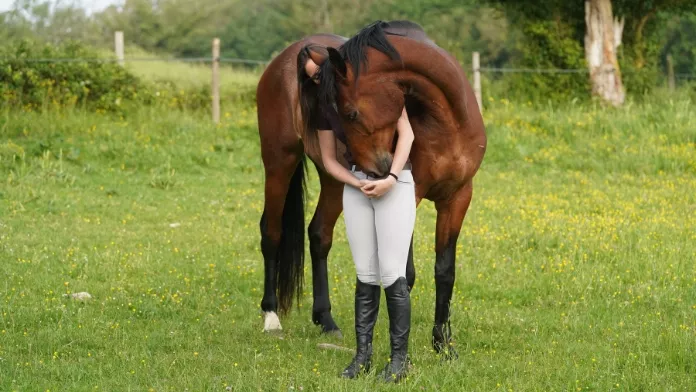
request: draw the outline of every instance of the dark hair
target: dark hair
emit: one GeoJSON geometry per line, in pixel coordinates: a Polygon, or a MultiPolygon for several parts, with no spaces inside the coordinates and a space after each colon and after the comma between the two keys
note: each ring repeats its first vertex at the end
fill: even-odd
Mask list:
{"type": "MultiPolygon", "coordinates": [[[[305,66],[310,57],[310,51],[317,53],[328,58],[328,52],[325,46],[314,44],[308,44],[303,47],[298,54],[297,59],[297,76],[299,100],[305,132],[316,130],[316,112],[319,110],[318,103],[319,86],[313,82],[305,70],[305,66]]],[[[323,71],[320,67],[320,81],[323,77],[323,71]]],[[[324,64],[329,63],[328,59],[324,64]]]]}
{"type": "Polygon", "coordinates": [[[339,49],[344,61],[352,65],[356,81],[362,68],[366,66],[367,58],[367,48],[371,47],[385,54],[393,60],[402,60],[398,52],[387,39],[387,34],[394,34],[385,30],[391,27],[389,22],[377,21],[364,28],[354,36],[344,43],[339,49]]]}
{"type": "MultiPolygon", "coordinates": [[[[386,30],[393,27],[400,28],[411,27],[411,24],[406,24],[400,21],[394,22],[393,25],[387,22],[381,21],[377,21],[364,28],[338,48],[338,50],[343,60],[351,65],[357,81],[361,71],[366,65],[367,61],[367,48],[371,47],[385,54],[393,60],[401,60],[400,54],[387,39],[387,34],[396,35],[403,35],[403,34],[386,30]]],[[[337,96],[336,71],[331,63],[328,59],[321,67],[321,82],[319,85],[318,93],[319,101],[326,105],[333,105],[337,96]]]]}

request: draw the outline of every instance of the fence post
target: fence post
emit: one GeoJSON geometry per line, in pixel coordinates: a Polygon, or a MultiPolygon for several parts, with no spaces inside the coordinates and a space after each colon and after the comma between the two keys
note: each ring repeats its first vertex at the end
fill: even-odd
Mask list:
{"type": "Polygon", "coordinates": [[[123,66],[124,64],[124,36],[123,31],[117,31],[114,33],[115,45],[115,54],[119,65],[123,66]]]}
{"type": "Polygon", "coordinates": [[[474,75],[474,90],[477,102],[479,106],[480,111],[483,112],[482,95],[481,83],[480,68],[480,57],[479,52],[473,52],[472,63],[474,75]]]}
{"type": "Polygon", "coordinates": [[[668,79],[668,83],[669,91],[674,91],[676,83],[675,82],[675,77],[673,64],[673,60],[671,55],[667,55],[666,59],[667,67],[668,79]]]}
{"type": "Polygon", "coordinates": [[[213,59],[212,60],[212,119],[215,124],[219,123],[220,119],[220,104],[219,81],[219,73],[220,41],[218,37],[213,40],[212,55],[213,59]]]}

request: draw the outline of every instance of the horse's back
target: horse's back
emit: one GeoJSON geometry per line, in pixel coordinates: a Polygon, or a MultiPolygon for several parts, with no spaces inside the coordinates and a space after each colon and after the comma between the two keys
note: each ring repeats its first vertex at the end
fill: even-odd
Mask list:
{"type": "Polygon", "coordinates": [[[438,46],[427,35],[423,28],[417,23],[406,20],[395,20],[387,22],[387,26],[384,30],[388,33],[404,36],[433,46],[438,46]]]}

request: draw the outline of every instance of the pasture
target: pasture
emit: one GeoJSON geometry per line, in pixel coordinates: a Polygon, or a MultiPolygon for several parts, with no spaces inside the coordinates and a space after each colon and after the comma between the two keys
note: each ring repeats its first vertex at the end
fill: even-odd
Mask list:
{"type": "MultiPolygon", "coordinates": [[[[43,113],[3,111],[0,115],[0,274],[0,389],[10,391],[144,391],[344,391],[398,390],[421,391],[640,391],[696,389],[696,112],[691,101],[681,98],[653,100],[616,110],[590,104],[562,107],[521,105],[490,98],[485,116],[489,141],[487,155],[475,180],[473,201],[458,243],[452,326],[459,360],[442,363],[429,346],[434,308],[434,206],[426,201],[419,206],[415,239],[416,278],[410,351],[414,365],[408,380],[398,387],[380,385],[372,375],[352,382],[337,377],[352,355],[347,352],[318,349],[316,344],[326,342],[354,348],[353,301],[354,270],[341,217],[328,264],[334,316],[345,338],[322,336],[311,322],[311,267],[307,260],[304,299],[283,321],[283,335],[264,334],[260,309],[263,275],[258,226],[263,200],[263,175],[254,110],[223,106],[223,123],[213,126],[207,113],[188,113],[147,106],[120,116],[73,109],[43,113]],[[70,300],[64,295],[85,291],[93,295],[91,301],[70,300]]],[[[375,340],[375,363],[380,369],[388,355],[388,321],[383,299],[375,340]]],[[[319,179],[311,169],[307,223],[316,202],[319,179]]]]}

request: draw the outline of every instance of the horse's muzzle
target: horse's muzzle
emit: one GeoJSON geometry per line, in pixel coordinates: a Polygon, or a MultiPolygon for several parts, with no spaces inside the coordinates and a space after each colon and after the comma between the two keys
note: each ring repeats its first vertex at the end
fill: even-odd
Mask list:
{"type": "Polygon", "coordinates": [[[376,164],[376,168],[379,173],[375,173],[380,177],[388,175],[389,171],[391,170],[391,166],[393,161],[393,156],[388,153],[380,153],[377,157],[376,164]]]}

